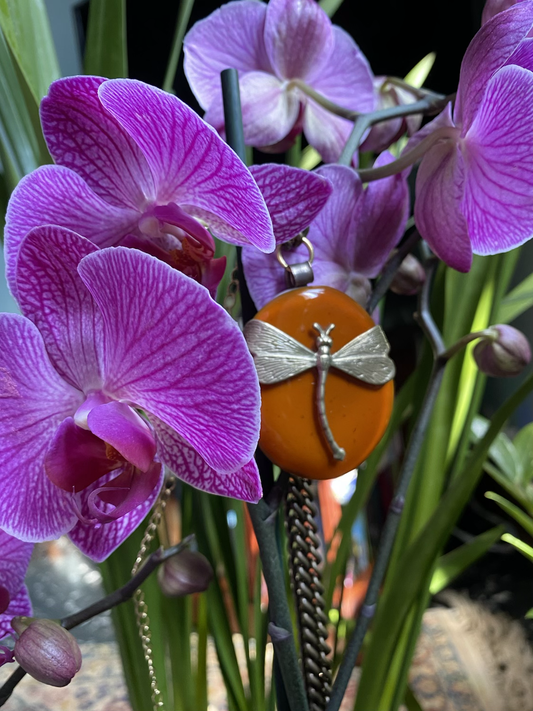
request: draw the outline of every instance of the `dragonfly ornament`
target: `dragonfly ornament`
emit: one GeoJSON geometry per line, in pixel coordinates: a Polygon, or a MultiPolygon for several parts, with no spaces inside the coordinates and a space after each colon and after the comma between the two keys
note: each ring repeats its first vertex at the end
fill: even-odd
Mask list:
{"type": "Polygon", "coordinates": [[[315,399],[320,423],[334,459],[341,461],[345,458],[345,450],[336,443],[327,418],[325,400],[325,391],[327,376],[330,368],[336,368],[352,377],[372,385],[382,385],[393,379],[395,374],[395,365],[388,355],[390,347],[381,326],[375,326],[354,338],[336,352],[332,353],[333,340],[330,334],[336,324],[331,324],[325,329],[318,323],[313,323],[313,328],[317,331],[316,344],[316,352],[311,350],[289,335],[271,324],[255,318],[245,325],[244,334],[254,361],[260,383],[269,385],[284,381],[312,368],[316,368],[318,373],[315,399]]]}

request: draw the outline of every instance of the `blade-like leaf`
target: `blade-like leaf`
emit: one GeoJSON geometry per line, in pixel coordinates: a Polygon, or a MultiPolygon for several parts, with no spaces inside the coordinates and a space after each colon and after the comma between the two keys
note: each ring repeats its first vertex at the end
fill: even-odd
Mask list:
{"type": "Polygon", "coordinates": [[[430,52],[417,63],[404,78],[405,82],[410,85],[419,88],[423,86],[436,60],[436,52],[430,52]]]}
{"type": "Polygon", "coordinates": [[[493,492],[486,492],[485,495],[486,498],[495,502],[520,525],[522,526],[529,535],[533,536],[533,519],[525,513],[518,507],[503,497],[493,492]]]}
{"type": "Polygon", "coordinates": [[[510,544],[514,547],[521,553],[529,560],[533,562],[533,548],[519,539],[507,533],[502,535],[501,540],[510,544]]]}
{"type": "Polygon", "coordinates": [[[524,488],[533,480],[533,423],[530,423],[521,429],[513,439],[513,443],[516,453],[517,461],[519,465],[520,475],[520,482],[524,488]]]}
{"type": "Polygon", "coordinates": [[[329,17],[332,17],[342,4],[344,0],[320,0],[319,4],[329,17]]]}
{"type": "Polygon", "coordinates": [[[183,41],[195,0],[180,0],[176,26],[172,44],[171,52],[162,88],[166,91],[172,91],[174,81],[179,59],[181,53],[183,41]]]}
{"type": "Polygon", "coordinates": [[[498,313],[497,323],[508,323],[512,321],[528,309],[533,306],[533,274],[529,274],[524,280],[505,296],[501,303],[498,313]]]}
{"type": "Polygon", "coordinates": [[[84,70],[86,74],[115,78],[128,77],[128,70],[126,28],[126,5],[125,0],[90,0],[86,47],[84,62],[84,70]]]}

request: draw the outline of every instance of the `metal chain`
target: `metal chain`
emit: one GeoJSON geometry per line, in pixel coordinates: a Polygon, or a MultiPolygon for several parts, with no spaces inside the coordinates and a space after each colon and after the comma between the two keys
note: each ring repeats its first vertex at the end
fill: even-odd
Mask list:
{"type": "Polygon", "coordinates": [[[303,670],[310,711],[324,711],[330,696],[332,678],[330,654],[331,650],[326,641],[328,636],[327,625],[328,620],[325,613],[324,590],[321,580],[321,566],[320,541],[315,517],[317,513],[311,481],[300,477],[290,476],[286,500],[286,523],[289,545],[289,564],[291,579],[291,586],[295,594],[303,670]]]}
{"type": "MultiPolygon", "coordinates": [[[[143,592],[139,587],[135,592],[133,598],[137,625],[145,659],[147,663],[151,689],[151,696],[153,711],[164,708],[164,704],[158,684],[154,667],[151,640],[150,620],[148,616],[148,609],[143,592]]],[[[170,477],[158,497],[141,542],[140,547],[131,572],[132,577],[136,574],[144,561],[146,555],[155,536],[160,523],[170,495],[175,485],[175,477],[170,477]]]]}

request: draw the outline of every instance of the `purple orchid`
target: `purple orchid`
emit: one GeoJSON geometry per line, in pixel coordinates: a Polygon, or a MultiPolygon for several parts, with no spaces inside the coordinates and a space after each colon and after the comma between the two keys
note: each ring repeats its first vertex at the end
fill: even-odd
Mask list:
{"type": "MultiPolygon", "coordinates": [[[[12,618],[19,615],[28,616],[32,614],[32,608],[27,589],[24,584],[24,580],[33,548],[33,544],[21,541],[0,530],[0,640],[14,633],[11,624],[12,618]]],[[[11,651],[0,645],[0,666],[4,663],[13,660],[11,651]]]]}
{"type": "Polygon", "coordinates": [[[238,0],[224,5],[205,19],[196,23],[186,36],[184,42],[184,69],[193,92],[206,113],[205,119],[221,132],[224,126],[220,74],[224,68],[236,68],[239,72],[245,139],[249,145],[276,150],[285,150],[302,130],[310,144],[316,148],[326,162],[336,161],[352,128],[352,123],[331,113],[311,97],[317,93],[347,109],[363,112],[372,111],[374,103],[372,74],[366,59],[350,36],[339,27],[333,26],[327,15],[314,0],[272,0],[267,4],[253,0],[238,0]]]}
{"type": "Polygon", "coordinates": [[[482,25],[489,21],[493,16],[505,10],[519,2],[523,2],[525,0],[487,0],[484,7],[481,21],[482,25]]]}
{"type": "Polygon", "coordinates": [[[253,455],[259,435],[259,388],[251,357],[236,322],[210,298],[207,289],[147,253],[121,247],[100,250],[88,240],[64,228],[48,226],[33,229],[20,245],[15,286],[23,316],[0,314],[0,448],[2,452],[0,526],[23,540],[37,541],[53,538],[67,532],[80,549],[95,560],[103,560],[142,521],[162,486],[164,464],[189,484],[204,490],[253,502],[261,497],[261,486],[253,455]]]}
{"type": "Polygon", "coordinates": [[[455,269],[466,272],[470,269],[473,254],[487,255],[508,251],[533,237],[533,72],[533,40],[524,38],[533,26],[533,2],[521,2],[491,18],[474,37],[467,50],[462,63],[457,97],[453,113],[450,105],[435,119],[414,136],[406,150],[432,133],[434,141],[423,157],[418,171],[416,185],[415,220],[420,233],[439,257],[455,269]]]}
{"type": "MultiPolygon", "coordinates": [[[[401,174],[371,183],[365,190],[356,172],[349,167],[329,165],[319,168],[316,172],[331,183],[333,192],[325,206],[310,226],[308,237],[315,249],[315,258],[313,264],[314,280],[311,284],[329,286],[345,292],[364,306],[370,289],[369,279],[376,276],[403,235],[408,214],[409,198],[405,175],[401,174]]],[[[242,252],[245,275],[249,290],[257,308],[261,308],[276,295],[286,289],[284,271],[274,255],[264,255],[252,247],[245,247],[242,252]]],[[[302,245],[286,255],[289,264],[308,260],[307,248],[302,245]]],[[[392,161],[392,155],[385,153],[378,158],[377,164],[381,165],[392,161]]]]}
{"type": "Polygon", "coordinates": [[[7,280],[16,297],[16,264],[21,241],[32,228],[48,224],[64,227],[84,236],[100,247],[124,244],[155,254],[213,291],[222,275],[225,262],[213,259],[215,245],[210,233],[232,244],[253,244],[262,251],[272,251],[274,244],[271,221],[262,196],[250,173],[231,149],[187,106],[175,97],[141,82],[123,79],[113,80],[79,76],[54,81],[41,105],[41,118],[44,136],[56,165],[42,167],[23,178],[11,197],[6,216],[5,247],[7,280]]]}

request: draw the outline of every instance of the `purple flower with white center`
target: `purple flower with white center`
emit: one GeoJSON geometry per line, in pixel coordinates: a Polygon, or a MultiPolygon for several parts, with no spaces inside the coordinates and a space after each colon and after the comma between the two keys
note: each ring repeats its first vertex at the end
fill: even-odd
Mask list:
{"type": "Polygon", "coordinates": [[[372,74],[366,59],[350,36],[339,27],[332,25],[330,19],[314,0],[272,0],[267,4],[253,0],[238,0],[223,5],[208,17],[196,23],[186,36],[184,42],[184,69],[193,93],[206,112],[205,119],[221,132],[224,126],[220,73],[224,68],[236,68],[239,73],[245,139],[247,144],[271,150],[285,150],[302,130],[310,144],[316,148],[326,162],[332,162],[338,158],[353,126],[352,122],[332,114],[311,97],[317,93],[347,109],[362,112],[372,111],[374,104],[372,74]]]}
{"type": "MultiPolygon", "coordinates": [[[[376,276],[403,235],[408,215],[409,197],[405,174],[400,174],[370,183],[365,189],[355,171],[348,167],[335,165],[320,167],[316,172],[331,183],[333,190],[329,200],[310,226],[308,237],[314,247],[315,257],[313,264],[314,280],[312,285],[329,286],[345,292],[364,306],[370,290],[370,279],[376,276]]],[[[242,251],[245,276],[250,293],[257,308],[261,308],[279,293],[286,290],[285,272],[274,255],[265,255],[250,246],[242,251]]],[[[289,264],[306,261],[308,257],[307,249],[303,244],[285,255],[289,264]]],[[[392,156],[386,152],[377,159],[377,166],[392,161],[392,156]]]]}
{"type": "Polygon", "coordinates": [[[79,76],[62,79],[53,83],[41,106],[41,121],[46,142],[56,165],[43,166],[25,177],[14,191],[7,210],[5,234],[6,273],[10,288],[16,297],[16,263],[21,241],[32,228],[48,224],[57,225],[78,232],[101,248],[121,243],[154,253],[214,291],[223,271],[224,263],[213,259],[215,245],[210,232],[224,241],[239,245],[253,244],[262,251],[273,251],[274,243],[271,221],[262,196],[250,173],[235,154],[208,125],[176,97],[138,81],[79,76]]]}
{"type": "Polygon", "coordinates": [[[210,492],[256,502],[261,497],[261,485],[253,457],[259,434],[259,388],[251,357],[237,325],[202,286],[147,253],[121,247],[101,250],[84,238],[63,228],[48,226],[33,229],[21,244],[17,267],[17,296],[23,315],[0,314],[0,450],[2,454],[0,508],[0,526],[23,540],[47,540],[67,532],[85,554],[102,561],[142,521],[162,486],[164,464],[191,485],[210,492]]]}
{"type": "MultiPolygon", "coordinates": [[[[21,541],[0,530],[0,640],[14,633],[11,624],[12,618],[20,615],[27,616],[32,614],[32,607],[24,581],[34,544],[21,541]]],[[[4,646],[0,646],[0,666],[4,663],[12,661],[12,652],[4,646]]]]}
{"type": "Polygon", "coordinates": [[[522,2],[493,17],[482,27],[470,43],[462,63],[457,97],[453,113],[450,105],[435,119],[412,138],[406,151],[431,133],[436,140],[424,155],[418,171],[416,185],[415,220],[420,233],[439,257],[453,268],[465,272],[470,270],[473,254],[487,255],[508,251],[533,237],[533,72],[533,40],[524,38],[533,26],[533,2],[522,2]]]}

